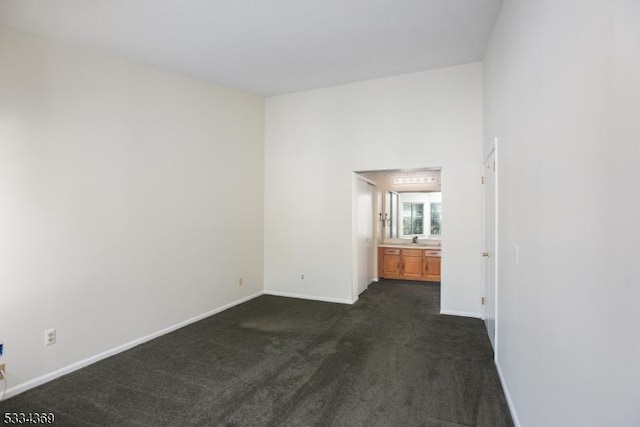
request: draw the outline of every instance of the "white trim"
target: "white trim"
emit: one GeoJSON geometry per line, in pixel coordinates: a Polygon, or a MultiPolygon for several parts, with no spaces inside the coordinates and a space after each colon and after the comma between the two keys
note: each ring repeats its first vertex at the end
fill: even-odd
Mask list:
{"type": "Polygon", "coordinates": [[[499,261],[500,257],[499,242],[499,177],[500,163],[498,147],[498,137],[494,137],[494,160],[496,164],[494,176],[494,183],[495,187],[494,198],[494,247],[495,271],[494,275],[495,289],[494,301],[495,309],[495,326],[494,339],[495,343],[494,356],[494,360],[497,361],[499,344],[499,294],[500,290],[499,283],[499,261]]]}
{"type": "Polygon", "coordinates": [[[468,317],[482,319],[482,313],[464,312],[460,311],[448,310],[442,310],[441,309],[440,314],[445,315],[451,315],[455,316],[468,317]]]}
{"type": "Polygon", "coordinates": [[[54,371],[7,389],[5,394],[4,399],[16,395],[70,373],[104,359],[125,351],[139,345],[156,338],[213,315],[255,298],[263,294],[261,291],[230,303],[158,331],[87,358],[71,364],[54,371]]]}
{"type": "Polygon", "coordinates": [[[512,418],[515,427],[521,427],[521,424],[517,415],[514,404],[508,389],[499,364],[496,359],[495,364],[496,368],[505,396],[512,418]]]}
{"type": "Polygon", "coordinates": [[[268,295],[301,299],[334,303],[338,303],[351,305],[354,304],[357,299],[353,301],[345,299],[332,298],[319,296],[308,295],[293,293],[277,291],[273,291],[265,290],[263,294],[268,295]]]}

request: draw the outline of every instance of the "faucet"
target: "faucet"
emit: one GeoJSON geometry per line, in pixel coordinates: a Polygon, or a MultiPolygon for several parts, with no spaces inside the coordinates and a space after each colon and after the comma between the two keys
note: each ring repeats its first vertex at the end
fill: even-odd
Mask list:
{"type": "Polygon", "coordinates": [[[415,244],[419,243],[418,242],[418,236],[414,236],[412,239],[412,243],[415,244]]]}

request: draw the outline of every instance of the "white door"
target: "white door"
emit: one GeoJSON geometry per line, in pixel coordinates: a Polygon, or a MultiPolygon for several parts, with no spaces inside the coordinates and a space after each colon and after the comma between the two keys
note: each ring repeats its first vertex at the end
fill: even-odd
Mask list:
{"type": "Polygon", "coordinates": [[[496,250],[496,174],[495,149],[487,159],[484,165],[483,206],[484,225],[483,228],[484,247],[483,260],[483,270],[484,274],[483,287],[483,295],[484,311],[483,315],[489,337],[495,352],[496,349],[496,250]]]}
{"type": "Polygon", "coordinates": [[[373,218],[374,186],[368,182],[358,179],[357,206],[357,227],[358,231],[357,235],[358,253],[358,295],[362,293],[374,279],[374,241],[373,218]]]}

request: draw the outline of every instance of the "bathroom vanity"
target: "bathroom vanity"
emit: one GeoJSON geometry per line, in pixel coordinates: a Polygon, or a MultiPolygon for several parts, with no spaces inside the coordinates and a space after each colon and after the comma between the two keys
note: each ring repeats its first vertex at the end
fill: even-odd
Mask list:
{"type": "Polygon", "coordinates": [[[380,244],[378,247],[378,274],[379,278],[440,282],[441,260],[441,248],[423,245],[399,244],[380,244]]]}

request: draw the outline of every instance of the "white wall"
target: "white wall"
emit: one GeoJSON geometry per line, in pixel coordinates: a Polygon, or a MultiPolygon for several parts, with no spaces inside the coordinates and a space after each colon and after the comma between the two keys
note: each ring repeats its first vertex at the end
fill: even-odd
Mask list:
{"type": "Polygon", "coordinates": [[[637,271],[640,207],[637,172],[640,161],[640,4],[636,1],[537,1],[505,1],[484,64],[486,142],[499,137],[499,316],[497,361],[519,422],[525,427],[581,426],[640,426],[640,342],[638,338],[640,289],[637,271]],[[514,247],[519,244],[519,265],[515,264],[514,247]]]}
{"type": "Polygon", "coordinates": [[[443,311],[480,316],[480,256],[481,251],[480,180],[482,121],[481,63],[465,65],[268,98],[266,103],[265,192],[265,291],[351,302],[352,260],[352,171],[430,167],[442,166],[443,216],[442,307],[443,311]]]}
{"type": "Polygon", "coordinates": [[[30,380],[262,291],[262,256],[264,99],[85,51],[7,29],[0,29],[0,306],[0,340],[4,343],[9,385],[14,389],[30,380]],[[58,344],[44,348],[44,329],[57,328],[58,344]],[[239,276],[244,277],[244,287],[237,286],[239,276]]]}

